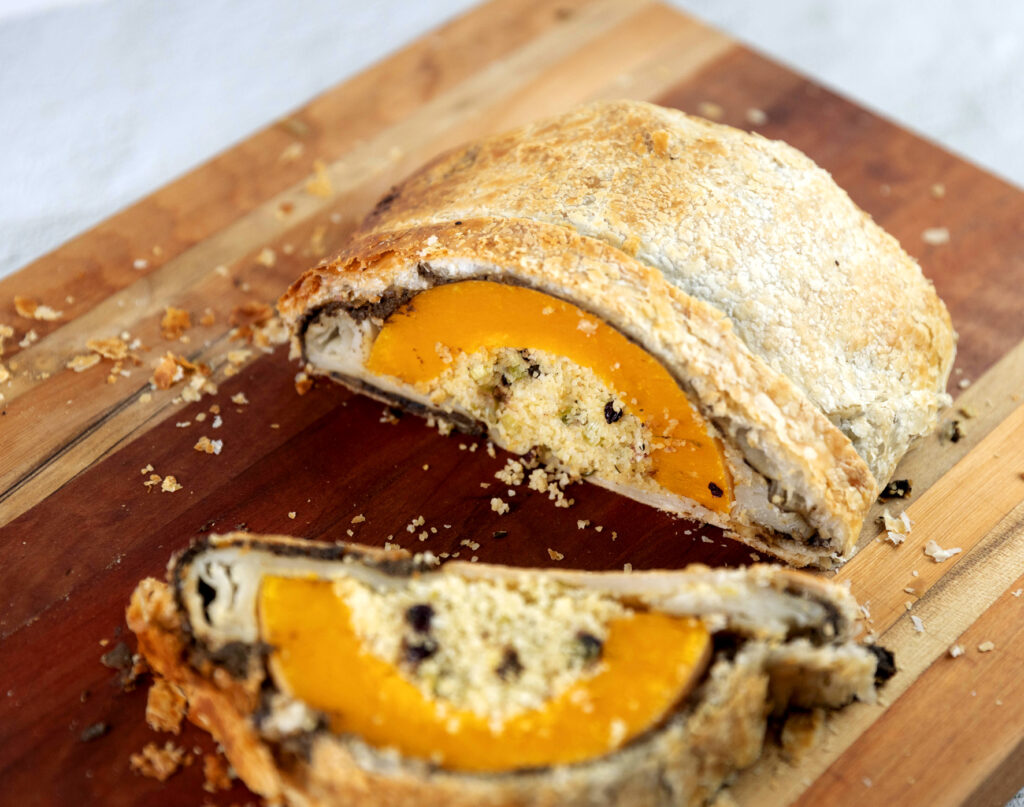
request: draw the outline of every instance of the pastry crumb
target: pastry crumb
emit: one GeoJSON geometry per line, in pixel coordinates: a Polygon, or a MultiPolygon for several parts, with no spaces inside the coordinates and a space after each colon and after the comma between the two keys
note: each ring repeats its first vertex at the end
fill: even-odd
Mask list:
{"type": "Polygon", "coordinates": [[[168,492],[172,493],[181,490],[183,487],[173,475],[166,475],[161,482],[161,492],[168,492]]]}
{"type": "Polygon", "coordinates": [[[211,440],[205,435],[198,440],[194,446],[194,450],[204,453],[218,455],[221,453],[223,446],[223,440],[211,440]]]}
{"type": "Polygon", "coordinates": [[[332,196],[334,192],[326,164],[321,160],[314,160],[314,177],[308,180],[305,185],[305,190],[312,195],[324,198],[328,198],[332,196]]]}
{"type": "Polygon", "coordinates": [[[890,514],[888,508],[884,508],[881,516],[886,532],[886,537],[892,544],[898,546],[910,535],[912,525],[911,521],[905,512],[900,512],[897,517],[890,514]]]}
{"type": "Polygon", "coordinates": [[[551,548],[547,548],[548,555],[551,560],[560,561],[564,559],[564,554],[561,553],[551,548]]]}
{"type": "Polygon", "coordinates": [[[720,104],[710,101],[703,101],[698,104],[698,113],[703,117],[711,120],[718,121],[722,120],[724,116],[724,109],[720,104]]]}
{"type": "Polygon", "coordinates": [[[978,651],[984,653],[993,651],[995,648],[995,644],[991,641],[984,641],[978,645],[978,651]]]}
{"type": "Polygon", "coordinates": [[[204,754],[203,759],[203,772],[204,778],[203,789],[210,793],[231,789],[231,779],[230,770],[226,762],[221,756],[213,754],[204,754]]]}
{"type": "Polygon", "coordinates": [[[179,339],[187,330],[191,328],[191,318],[189,313],[185,310],[169,306],[165,310],[160,325],[162,337],[167,340],[172,340],[179,339]]]}
{"type": "Polygon", "coordinates": [[[965,651],[963,647],[958,644],[954,644],[949,648],[948,653],[951,658],[957,658],[963,655],[965,651]]]}
{"type": "Polygon", "coordinates": [[[501,515],[510,512],[510,505],[499,497],[491,497],[490,504],[491,510],[501,515]]]}
{"type": "Polygon", "coordinates": [[[912,615],[910,618],[913,625],[914,630],[919,633],[924,633],[924,624],[922,619],[916,615],[912,615]]]}
{"type": "Polygon", "coordinates": [[[98,364],[101,360],[101,356],[95,353],[89,353],[75,356],[66,363],[65,367],[72,370],[78,374],[98,364]]]}
{"type": "Polygon", "coordinates": [[[944,549],[939,546],[935,540],[929,540],[923,550],[926,555],[931,558],[937,563],[941,563],[962,552],[962,548],[956,547],[948,549],[944,549]]]}
{"type": "Polygon", "coordinates": [[[294,520],[297,516],[297,515],[296,511],[288,511],[287,515],[289,519],[294,520]]]}
{"type": "Polygon", "coordinates": [[[54,309],[47,305],[41,304],[32,298],[16,295],[14,298],[14,304],[17,314],[25,318],[41,321],[56,321],[62,318],[63,312],[54,309]]]}
{"type": "Polygon", "coordinates": [[[185,749],[168,741],[162,749],[154,742],[147,743],[140,752],[131,755],[129,759],[131,769],[144,776],[155,779],[161,782],[165,781],[180,768],[185,758],[185,749]]]}
{"type": "Polygon", "coordinates": [[[764,110],[754,107],[746,109],[745,118],[747,123],[753,126],[761,126],[767,123],[768,117],[764,110]]]}
{"type": "Polygon", "coordinates": [[[257,263],[267,268],[273,267],[276,263],[277,257],[275,251],[269,247],[263,247],[256,257],[257,263]]]}
{"type": "Polygon", "coordinates": [[[176,735],[180,733],[181,725],[185,714],[186,702],[184,693],[177,687],[162,678],[156,678],[148,692],[145,716],[147,724],[155,731],[169,732],[176,735]]]}
{"type": "Polygon", "coordinates": [[[931,227],[926,229],[922,233],[922,240],[927,244],[931,246],[947,245],[950,241],[950,234],[948,228],[944,227],[931,227]]]}
{"type": "Polygon", "coordinates": [[[231,396],[230,400],[233,403],[241,406],[248,405],[250,402],[244,392],[240,392],[231,396]]]}

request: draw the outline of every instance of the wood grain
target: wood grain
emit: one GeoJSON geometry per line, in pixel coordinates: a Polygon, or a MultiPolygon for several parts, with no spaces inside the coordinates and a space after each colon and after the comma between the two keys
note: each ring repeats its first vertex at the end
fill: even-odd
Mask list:
{"type": "Polygon", "coordinates": [[[205,795],[197,762],[162,785],[129,772],[127,757],[151,739],[210,750],[209,738],[188,727],[180,738],[154,734],[143,724],[144,691],[122,692],[98,656],[124,636],[123,609],[137,579],[161,573],[169,555],[203,532],[238,528],[454,552],[471,536],[483,561],[548,566],[550,546],[574,566],[591,569],[676,567],[692,561],[723,565],[749,563],[750,552],[712,529],[675,520],[587,485],[573,488],[574,508],[556,509],[543,497],[518,490],[510,515],[497,516],[488,507],[505,454],[490,458],[479,439],[440,436],[413,417],[385,423],[381,406],[324,382],[299,398],[285,349],[254,353],[229,378],[230,312],[244,302],[273,300],[305,267],[340,247],[356,222],[393,181],[441,148],[594,98],[624,96],[648,99],[697,113],[721,108],[723,121],[746,128],[752,107],[767,116],[758,132],[788,140],[830,170],[852,197],[917,255],[949,306],[961,340],[953,383],[965,438],[955,444],[928,437],[905,459],[896,475],[912,478],[911,539],[898,549],[878,542],[873,523],[862,534],[860,554],[839,572],[871,610],[867,627],[897,653],[900,669],[877,705],[858,704],[833,718],[829,741],[793,766],[771,754],[740,778],[733,792],[740,804],[842,803],[956,804],[1003,798],[1024,783],[1024,698],[1018,685],[1023,601],[1013,596],[1024,564],[1024,317],[1024,193],[657,2],[496,0],[446,25],[0,283],[0,321],[16,325],[18,341],[31,326],[42,338],[2,357],[14,372],[0,418],[0,794],[22,804],[231,804],[252,798],[240,785],[225,794],[205,795]],[[149,386],[150,364],[168,349],[212,365],[219,392],[192,404],[149,386]],[[109,363],[78,374],[62,368],[90,339],[124,332],[146,345],[129,377],[106,384],[109,363]],[[167,305],[216,313],[214,324],[189,329],[188,342],[163,340],[158,323],[167,305]],[[29,295],[66,312],[58,323],[27,322],[13,314],[13,295],[29,295]],[[146,492],[146,465],[182,481],[177,493],[146,492]],[[942,565],[931,562],[920,549],[930,539],[965,550],[942,565]],[[322,161],[333,191],[324,197],[308,191],[315,161],[322,161]],[[920,239],[924,228],[947,226],[951,243],[930,248],[920,239]],[[191,450],[202,434],[225,441],[219,457],[191,450]],[[419,514],[436,530],[421,544],[405,528],[419,514]],[[82,743],[80,732],[99,721],[110,727],[101,739],[82,743]],[[951,660],[945,651],[957,640],[969,651],[951,660]],[[223,425],[214,433],[211,405],[220,405],[223,425]],[[975,650],[985,638],[997,643],[992,654],[975,650]],[[910,612],[924,620],[924,634],[912,629],[910,612]],[[250,404],[230,404],[243,391],[250,404]]]}

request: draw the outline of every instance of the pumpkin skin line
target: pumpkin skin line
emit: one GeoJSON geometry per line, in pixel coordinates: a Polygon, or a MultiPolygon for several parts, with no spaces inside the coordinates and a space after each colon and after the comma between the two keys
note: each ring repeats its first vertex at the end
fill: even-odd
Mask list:
{"type": "Polygon", "coordinates": [[[693,688],[709,662],[711,638],[700,620],[641,611],[611,621],[598,672],[580,680],[541,707],[511,716],[499,727],[492,727],[486,717],[429,699],[395,666],[369,653],[353,628],[348,606],[329,581],[269,576],[262,580],[259,603],[262,640],[273,646],[269,669],[279,687],[304,703],[328,714],[332,732],[356,735],[378,748],[394,748],[405,756],[432,761],[451,771],[492,772],[579,762],[609,753],[656,725],[693,688]]]}
{"type": "Polygon", "coordinates": [[[442,285],[421,292],[388,316],[373,344],[364,366],[374,374],[391,376],[411,385],[423,385],[440,376],[448,366],[436,348],[439,342],[453,354],[503,347],[543,351],[564,357],[593,371],[608,387],[621,393],[627,410],[648,425],[655,440],[650,453],[654,480],[667,491],[690,499],[717,513],[728,513],[733,499],[732,482],[721,445],[683,391],[661,363],[614,328],[572,304],[533,289],[489,281],[469,280],[442,285]]]}

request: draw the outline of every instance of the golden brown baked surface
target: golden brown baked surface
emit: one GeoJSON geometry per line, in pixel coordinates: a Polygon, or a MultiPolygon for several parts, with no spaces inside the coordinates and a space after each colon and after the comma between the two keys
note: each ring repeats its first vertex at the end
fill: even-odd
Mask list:
{"type": "MultiPolygon", "coordinates": [[[[301,352],[308,322],[329,311],[354,311],[377,322],[399,303],[434,285],[472,278],[523,284],[567,300],[607,321],[662,362],[734,452],[731,467],[744,501],[725,519],[676,501],[656,506],[717,524],[751,545],[797,565],[832,566],[849,556],[876,492],[914,440],[934,428],[951,367],[955,340],[947,311],[914,261],[808,158],[786,145],[642,102],[605,102],[581,106],[565,115],[470,144],[438,157],[383,198],[343,253],[304,274],[278,303],[301,352]]],[[[373,379],[334,376],[374,395],[373,379]]]]}
{"type": "Polygon", "coordinates": [[[669,283],[725,313],[749,349],[787,377],[850,437],[882,485],[913,438],[931,428],[953,360],[954,340],[949,314],[914,260],[837,186],[829,174],[789,145],[640,101],[612,101],[583,105],[562,116],[468,144],[438,157],[392,191],[365,220],[363,230],[381,232],[484,216],[527,218],[568,227],[613,246],[662,271],[669,283]]]}

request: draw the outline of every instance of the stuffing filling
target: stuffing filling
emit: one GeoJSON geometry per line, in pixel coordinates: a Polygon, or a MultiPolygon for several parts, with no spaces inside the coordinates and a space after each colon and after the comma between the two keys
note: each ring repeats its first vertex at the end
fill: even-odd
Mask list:
{"type": "Polygon", "coordinates": [[[423,385],[433,405],[444,410],[459,409],[486,424],[493,440],[514,453],[525,454],[536,448],[544,462],[555,462],[581,477],[595,474],[612,482],[627,483],[651,490],[658,489],[652,477],[651,450],[659,445],[650,428],[628,410],[622,394],[608,387],[592,370],[578,365],[566,358],[537,350],[529,351],[503,347],[485,349],[472,354],[458,354],[435,381],[423,385]]]}

